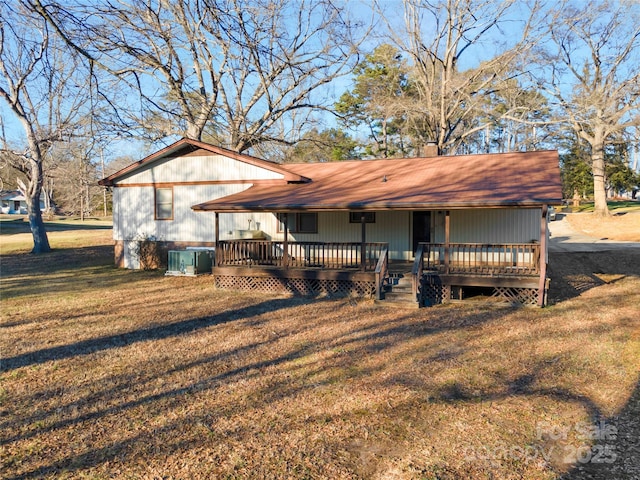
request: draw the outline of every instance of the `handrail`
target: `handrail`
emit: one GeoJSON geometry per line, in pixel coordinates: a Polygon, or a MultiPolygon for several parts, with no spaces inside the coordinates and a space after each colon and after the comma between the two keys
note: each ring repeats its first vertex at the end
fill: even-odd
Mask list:
{"type": "Polygon", "coordinates": [[[381,242],[371,242],[365,243],[365,251],[362,252],[362,242],[288,242],[288,255],[285,261],[284,250],[284,241],[248,240],[228,240],[220,241],[217,254],[219,259],[218,266],[272,266],[284,268],[356,269],[364,267],[364,271],[373,272],[382,252],[389,244],[381,242]]]}
{"type": "Polygon", "coordinates": [[[419,302],[420,284],[422,279],[424,268],[424,245],[420,243],[417,249],[415,254],[414,263],[412,269],[412,292],[415,299],[419,302]]]}
{"type": "Polygon", "coordinates": [[[540,251],[540,244],[532,243],[485,244],[481,243],[420,243],[424,248],[423,255],[425,268],[439,273],[489,275],[536,275],[540,273],[539,255],[540,251]]]}
{"type": "Polygon", "coordinates": [[[388,247],[384,246],[382,250],[375,269],[376,293],[376,300],[382,300],[384,282],[385,282],[388,276],[388,247]]]}

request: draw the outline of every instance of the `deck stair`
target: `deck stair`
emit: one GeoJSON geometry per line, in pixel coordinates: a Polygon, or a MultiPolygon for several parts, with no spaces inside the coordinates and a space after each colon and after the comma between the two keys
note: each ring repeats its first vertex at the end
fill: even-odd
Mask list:
{"type": "Polygon", "coordinates": [[[388,284],[385,290],[384,299],[379,302],[382,305],[404,308],[419,308],[419,304],[413,292],[411,271],[396,271],[390,269],[388,284]]]}

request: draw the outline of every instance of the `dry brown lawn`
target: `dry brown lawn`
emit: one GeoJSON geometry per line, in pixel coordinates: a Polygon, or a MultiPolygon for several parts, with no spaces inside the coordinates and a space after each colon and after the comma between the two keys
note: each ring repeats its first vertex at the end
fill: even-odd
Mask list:
{"type": "Polygon", "coordinates": [[[575,230],[596,238],[623,241],[627,241],[640,242],[640,210],[636,209],[632,211],[614,214],[606,218],[597,217],[592,213],[577,213],[566,215],[570,224],[575,230]]]}
{"type": "MultiPolygon", "coordinates": [[[[206,276],[195,278],[165,277],[158,273],[115,270],[111,265],[111,247],[97,245],[61,250],[39,257],[22,254],[3,255],[0,333],[0,478],[76,478],[189,479],[209,478],[428,479],[526,479],[639,478],[640,428],[640,278],[630,269],[618,268],[605,258],[598,260],[606,271],[585,287],[553,291],[555,304],[545,309],[496,307],[483,304],[452,305],[408,311],[376,307],[372,301],[343,298],[309,299],[217,291],[206,276]]],[[[559,263],[554,275],[569,286],[574,274],[594,275],[592,266],[564,254],[566,273],[559,263]]],[[[640,260],[632,251],[623,264],[640,260]]]]}

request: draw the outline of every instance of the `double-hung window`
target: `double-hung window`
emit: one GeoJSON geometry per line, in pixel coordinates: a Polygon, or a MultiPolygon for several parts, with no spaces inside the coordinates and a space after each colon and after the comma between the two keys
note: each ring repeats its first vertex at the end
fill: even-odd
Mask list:
{"type": "Polygon", "coordinates": [[[173,188],[169,187],[170,188],[161,187],[163,188],[155,188],[155,219],[160,220],[173,220],[173,188]]]}

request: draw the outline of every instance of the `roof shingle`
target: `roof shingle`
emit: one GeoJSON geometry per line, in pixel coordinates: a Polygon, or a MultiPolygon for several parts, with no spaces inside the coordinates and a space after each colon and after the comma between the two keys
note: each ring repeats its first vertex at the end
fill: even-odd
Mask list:
{"type": "Polygon", "coordinates": [[[514,206],[532,206],[546,204],[560,204],[562,196],[558,154],[555,150],[496,154],[466,155],[320,163],[286,164],[281,168],[311,180],[306,183],[285,183],[273,185],[255,185],[240,193],[192,206],[194,210],[226,212],[237,211],[288,211],[425,209],[514,206]]]}

